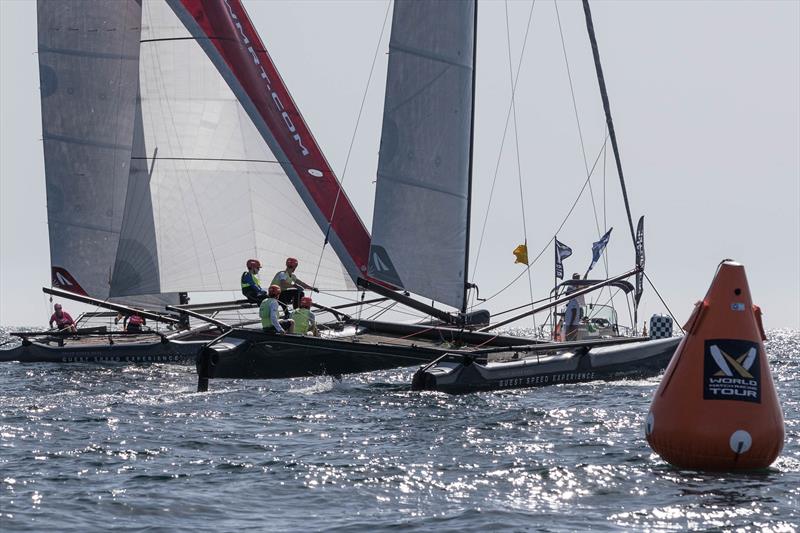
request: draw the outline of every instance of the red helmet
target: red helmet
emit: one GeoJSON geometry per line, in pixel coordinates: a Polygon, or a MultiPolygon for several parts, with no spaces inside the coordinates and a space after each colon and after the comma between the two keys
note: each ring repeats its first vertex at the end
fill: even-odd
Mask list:
{"type": "Polygon", "coordinates": [[[300,300],[300,307],[308,309],[312,306],[311,305],[313,302],[311,297],[302,297],[300,300]]]}
{"type": "Polygon", "coordinates": [[[261,264],[259,260],[255,259],[250,259],[246,262],[246,266],[248,270],[256,269],[260,269],[261,268],[261,264]]]}
{"type": "Polygon", "coordinates": [[[286,266],[289,268],[296,268],[299,264],[297,259],[292,257],[290,257],[286,259],[286,266]]]}
{"type": "Polygon", "coordinates": [[[267,292],[268,292],[268,296],[274,298],[278,296],[281,292],[281,288],[277,285],[270,285],[267,292]]]}

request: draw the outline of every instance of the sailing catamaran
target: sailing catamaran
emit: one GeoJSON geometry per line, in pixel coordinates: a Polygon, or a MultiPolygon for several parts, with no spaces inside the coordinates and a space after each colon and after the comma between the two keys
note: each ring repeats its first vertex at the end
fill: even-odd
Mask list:
{"type": "MultiPolygon", "coordinates": [[[[350,225],[343,226],[335,203],[319,225],[322,230],[340,229],[331,242],[346,270],[356,285],[431,316],[432,322],[414,325],[364,320],[340,314],[323,337],[272,335],[255,329],[232,327],[205,348],[198,366],[200,391],[206,389],[209,378],[278,378],[325,374],[336,375],[431,362],[418,371],[414,387],[456,391],[523,386],[647,374],[664,369],[678,340],[647,341],[643,338],[600,338],[557,344],[489,332],[511,321],[490,325],[487,311],[468,312],[468,259],[474,96],[476,5],[474,1],[396,1],[394,7],[383,125],[371,239],[359,230],[354,247],[350,225]],[[410,297],[409,292],[458,309],[450,313],[410,297]],[[478,367],[501,372],[474,374],[478,367]]],[[[249,110],[260,97],[257,88],[277,74],[252,25],[238,23],[246,18],[241,6],[227,1],[229,26],[237,29],[231,34],[214,33],[217,38],[226,37],[227,47],[217,49],[225,61],[212,60],[232,86],[246,88],[235,93],[249,110]],[[236,69],[231,66],[246,62],[259,65],[257,69],[236,69]]],[[[573,291],[572,298],[637,275],[637,293],[641,293],[643,254],[634,271],[573,291]]],[[[523,316],[567,302],[567,296],[519,316],[523,316]]],[[[205,27],[196,26],[194,38],[213,40],[205,27]]],[[[614,147],[616,142],[606,100],[608,122],[614,147]]],[[[629,214],[632,238],[643,245],[643,238],[635,236],[629,214]]]]}
{"type": "MultiPolygon", "coordinates": [[[[188,316],[207,322],[202,327],[152,340],[150,348],[134,350],[103,330],[92,343],[106,342],[104,360],[132,360],[157,346],[184,347],[190,360],[209,339],[198,364],[201,386],[209,378],[271,378],[360,372],[426,363],[414,385],[435,388],[457,374],[448,364],[477,368],[482,362],[523,360],[526,372],[550,369],[530,363],[556,352],[558,373],[572,380],[597,379],[664,367],[674,342],[642,342],[642,338],[596,338],[563,345],[493,333],[488,311],[468,312],[468,255],[473,125],[476,6],[474,2],[395,2],[372,237],[368,233],[311,134],[239,0],[157,0],[75,3],[40,0],[39,13],[43,116],[54,286],[101,297],[84,300],[125,312],[106,299],[134,299],[147,294],[168,302],[165,322],[188,316]],[[258,257],[267,264],[281,264],[289,254],[319,267],[316,284],[327,289],[366,289],[432,317],[426,324],[398,324],[349,316],[343,308],[318,307],[333,316],[321,337],[269,335],[246,325],[258,322],[237,316],[237,323],[210,316],[224,309],[239,312],[249,306],[239,301],[214,305],[175,303],[180,292],[237,290],[243,258],[258,257]],[[398,290],[407,291],[453,307],[457,313],[435,308],[398,290]]],[[[576,291],[590,292],[642,272],[643,262],[630,272],[576,291]]],[[[565,302],[558,298],[548,308],[565,302]]]]}
{"type": "MultiPolygon", "coordinates": [[[[163,312],[163,306],[181,304],[180,294],[198,291],[237,291],[244,258],[259,257],[267,264],[280,264],[289,254],[308,264],[319,264],[318,283],[328,289],[354,289],[351,278],[367,264],[369,237],[263,49],[246,39],[255,32],[238,0],[138,0],[70,2],[40,0],[38,4],[39,52],[44,143],[53,286],[64,291],[56,295],[128,314],[132,307],[149,309],[151,319],[173,324],[190,314],[191,308],[163,312]],[[344,259],[338,259],[329,247],[323,255],[325,241],[344,259]]],[[[106,319],[104,326],[79,328],[79,340],[21,331],[24,345],[0,354],[4,360],[140,360],[137,354],[159,352],[165,345],[194,361],[199,345],[217,336],[214,324],[176,333],[165,331],[148,337],[117,335],[110,316],[90,313],[93,319],[106,319]],[[188,346],[172,340],[203,342],[188,346]]]]}

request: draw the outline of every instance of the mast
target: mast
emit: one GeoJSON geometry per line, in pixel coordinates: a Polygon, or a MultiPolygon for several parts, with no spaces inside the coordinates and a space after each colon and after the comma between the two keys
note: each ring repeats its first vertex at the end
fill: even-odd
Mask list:
{"type": "Polygon", "coordinates": [[[473,111],[475,4],[475,0],[399,0],[394,3],[380,149],[379,153],[368,270],[366,274],[370,278],[452,307],[461,313],[465,308],[469,200],[473,111]]]}
{"type": "Polygon", "coordinates": [[[465,260],[464,269],[464,296],[461,311],[462,314],[466,314],[468,303],[468,293],[470,285],[468,281],[469,252],[470,246],[471,210],[472,184],[473,178],[474,141],[475,119],[476,70],[477,44],[478,4],[476,0],[474,4],[473,43],[472,74],[472,85],[471,108],[469,148],[468,184],[467,193],[466,234],[465,260]]]}
{"type": "Polygon", "coordinates": [[[588,0],[582,0],[587,27],[592,49],[595,66],[609,133],[612,145],[625,206],[631,235],[635,247],[636,245],[636,235],[634,230],[627,192],[622,169],[621,160],[619,152],[612,119],[609,101],[600,60],[598,47],[596,39],[588,0]]]}

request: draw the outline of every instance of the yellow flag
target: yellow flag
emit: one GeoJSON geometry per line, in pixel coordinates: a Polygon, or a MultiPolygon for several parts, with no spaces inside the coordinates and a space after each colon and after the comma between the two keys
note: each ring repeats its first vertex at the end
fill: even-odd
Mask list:
{"type": "Polygon", "coordinates": [[[515,257],[515,264],[520,263],[528,265],[527,245],[521,244],[514,249],[513,253],[515,257]]]}

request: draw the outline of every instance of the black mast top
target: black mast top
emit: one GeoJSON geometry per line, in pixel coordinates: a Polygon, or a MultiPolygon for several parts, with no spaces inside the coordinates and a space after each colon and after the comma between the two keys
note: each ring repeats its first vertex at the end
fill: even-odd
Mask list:
{"type": "Polygon", "coordinates": [[[612,145],[621,186],[624,201],[627,214],[632,241],[636,246],[636,235],[634,230],[626,187],[623,175],[622,166],[613,124],[607,92],[600,60],[597,42],[594,31],[590,8],[587,0],[583,0],[583,5],[588,32],[591,43],[594,61],[607,123],[607,126],[612,145]]]}
{"type": "Polygon", "coordinates": [[[475,101],[476,79],[477,36],[478,10],[478,1],[474,0],[474,9],[473,42],[472,75],[472,93],[471,112],[470,135],[469,160],[468,175],[467,209],[466,232],[466,247],[464,273],[464,296],[461,310],[462,314],[466,313],[468,302],[468,292],[470,285],[468,281],[469,248],[470,242],[471,210],[472,181],[473,175],[473,154],[475,122],[475,101]]]}

